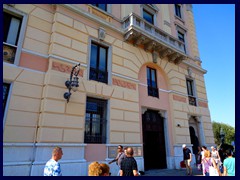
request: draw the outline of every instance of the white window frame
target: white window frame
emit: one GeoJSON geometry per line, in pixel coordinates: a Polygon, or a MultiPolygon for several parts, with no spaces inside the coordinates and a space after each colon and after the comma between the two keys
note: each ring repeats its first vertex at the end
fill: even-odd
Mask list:
{"type": "Polygon", "coordinates": [[[91,4],[88,5],[93,6],[91,7],[95,8],[102,12],[108,14],[106,15],[111,15],[112,11],[112,4],[106,4],[107,6],[107,11],[105,11],[98,7],[91,4]]]}
{"type": "Polygon", "coordinates": [[[20,57],[22,49],[23,43],[24,38],[27,24],[28,15],[25,13],[12,7],[5,4],[3,4],[3,11],[8,13],[13,14],[17,16],[22,18],[22,23],[20,28],[19,39],[18,37],[18,42],[16,50],[16,54],[15,56],[14,63],[12,64],[16,65],[19,65],[20,57]]]}
{"type": "Polygon", "coordinates": [[[142,4],[140,7],[141,16],[143,19],[143,10],[144,10],[152,14],[153,16],[153,25],[156,26],[157,26],[157,20],[156,22],[157,16],[157,14],[159,10],[155,5],[151,4],[152,5],[148,4],[142,4]]]}
{"type": "Polygon", "coordinates": [[[104,46],[108,48],[107,59],[108,63],[107,61],[108,77],[108,81],[107,85],[112,85],[112,46],[106,43],[101,41],[98,39],[93,38],[89,38],[88,47],[89,51],[88,56],[88,60],[87,67],[88,65],[87,72],[87,80],[91,80],[89,79],[90,73],[90,68],[91,52],[91,47],[92,43],[96,43],[100,45],[104,46]]]}
{"type": "Polygon", "coordinates": [[[182,33],[184,36],[184,40],[186,52],[184,53],[188,54],[188,50],[187,35],[187,30],[183,29],[183,28],[176,24],[176,36],[178,40],[178,32],[182,33]]]}
{"type": "Polygon", "coordinates": [[[183,6],[182,4],[174,4],[174,11],[175,17],[179,18],[182,22],[184,19],[183,6]],[[176,6],[175,8],[176,5],[180,7],[180,11],[181,17],[179,17],[176,13],[176,6]]]}
{"type": "MultiPolygon", "coordinates": [[[[193,96],[194,98],[195,96],[196,103],[196,107],[198,107],[198,99],[197,95],[196,86],[195,80],[191,77],[187,76],[186,79],[186,88],[188,88],[187,85],[187,80],[191,80],[192,82],[193,96]]],[[[189,96],[188,91],[187,89],[187,98],[189,96]]],[[[188,103],[189,105],[189,102],[188,103]]]]}

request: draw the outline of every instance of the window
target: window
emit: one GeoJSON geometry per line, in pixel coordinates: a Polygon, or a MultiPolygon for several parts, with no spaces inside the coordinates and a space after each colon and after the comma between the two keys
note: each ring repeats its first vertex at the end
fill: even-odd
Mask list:
{"type": "Polygon", "coordinates": [[[106,143],[106,125],[107,121],[106,117],[107,111],[107,101],[88,97],[87,99],[86,108],[85,130],[84,144],[85,143],[96,143],[101,144],[106,143]]]}
{"type": "Polygon", "coordinates": [[[158,98],[159,96],[157,84],[156,74],[156,70],[151,68],[147,67],[147,75],[148,91],[148,95],[151,96],[156,97],[158,98]]]}
{"type": "Polygon", "coordinates": [[[154,15],[144,9],[143,10],[143,18],[148,22],[152,24],[154,24],[154,15]]]}
{"type": "Polygon", "coordinates": [[[101,9],[102,9],[102,10],[107,12],[107,4],[92,4],[92,5],[97,7],[101,9]]]}
{"type": "Polygon", "coordinates": [[[14,64],[15,57],[17,49],[18,41],[21,27],[22,21],[22,17],[16,16],[7,12],[3,12],[3,25],[4,23],[3,30],[3,61],[6,62],[14,64]]]}
{"type": "Polygon", "coordinates": [[[196,103],[196,99],[194,91],[194,83],[192,79],[188,79],[186,80],[187,86],[187,90],[188,94],[189,104],[194,106],[198,105],[196,103]]]}
{"type": "Polygon", "coordinates": [[[186,53],[185,41],[184,34],[182,32],[178,31],[178,39],[184,43],[183,49],[184,47],[184,52],[186,53]]]}
{"type": "Polygon", "coordinates": [[[3,116],[4,118],[4,114],[7,101],[8,97],[9,90],[10,86],[10,84],[4,83],[3,84],[3,116]]]}
{"type": "Polygon", "coordinates": [[[181,11],[181,5],[177,4],[175,4],[175,13],[177,17],[182,18],[181,11]]]}
{"type": "Polygon", "coordinates": [[[94,43],[92,43],[91,46],[90,64],[90,74],[89,79],[91,80],[100,81],[98,82],[108,83],[108,77],[107,60],[108,48],[94,43]]]}

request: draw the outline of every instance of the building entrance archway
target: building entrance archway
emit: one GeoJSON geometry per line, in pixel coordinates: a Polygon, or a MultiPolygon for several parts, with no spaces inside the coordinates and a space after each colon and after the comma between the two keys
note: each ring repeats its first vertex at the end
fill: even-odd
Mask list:
{"type": "Polygon", "coordinates": [[[145,170],[154,169],[162,169],[167,168],[166,157],[165,139],[164,134],[164,118],[158,112],[158,111],[151,110],[147,110],[142,116],[142,122],[143,142],[143,148],[144,162],[144,166],[145,170]]]}

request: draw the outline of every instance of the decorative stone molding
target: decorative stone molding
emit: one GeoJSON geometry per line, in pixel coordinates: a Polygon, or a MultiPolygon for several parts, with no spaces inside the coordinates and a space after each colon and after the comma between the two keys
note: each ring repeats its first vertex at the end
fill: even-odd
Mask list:
{"type": "Polygon", "coordinates": [[[152,54],[153,62],[156,63],[157,63],[158,53],[155,51],[153,51],[152,54]]]}
{"type": "Polygon", "coordinates": [[[179,56],[181,57],[176,58],[174,62],[175,64],[179,64],[180,63],[187,58],[183,56],[179,56]]]}
{"type": "Polygon", "coordinates": [[[189,77],[192,77],[192,69],[193,68],[189,67],[187,69],[189,77]]]}
{"type": "MultiPolygon", "coordinates": [[[[68,65],[53,61],[52,64],[52,70],[59,71],[65,73],[71,73],[72,69],[72,66],[68,65]]],[[[83,77],[83,69],[80,69],[79,73],[78,75],[82,77],[83,77]]]]}
{"type": "Polygon", "coordinates": [[[136,46],[143,43],[144,42],[146,38],[143,36],[139,36],[141,37],[136,38],[133,44],[135,46],[136,46]]]}
{"type": "Polygon", "coordinates": [[[109,22],[111,22],[111,18],[106,14],[104,14],[106,13],[99,9],[91,8],[93,9],[89,10],[90,12],[98,17],[99,17],[109,22]]]}
{"type": "Polygon", "coordinates": [[[169,55],[173,52],[171,49],[165,49],[165,50],[160,52],[160,58],[162,59],[169,55]]]}
{"type": "Polygon", "coordinates": [[[166,25],[171,28],[171,25],[168,21],[164,20],[164,25],[166,25]]]}
{"type": "Polygon", "coordinates": [[[132,40],[132,39],[135,35],[133,31],[128,32],[126,35],[125,33],[124,40],[124,41],[128,41],[132,40]]]}
{"type": "Polygon", "coordinates": [[[112,84],[115,85],[126,88],[136,90],[136,84],[124,81],[119,79],[113,78],[112,79],[112,84]]]}
{"type": "Polygon", "coordinates": [[[98,30],[98,36],[99,40],[103,40],[102,41],[105,39],[106,33],[104,28],[100,27],[98,30]]]}
{"type": "Polygon", "coordinates": [[[177,58],[181,55],[177,53],[174,53],[172,54],[167,58],[169,58],[169,62],[174,62],[176,58],[177,58]]]}
{"type": "Polygon", "coordinates": [[[154,49],[156,45],[156,42],[152,41],[151,41],[148,43],[144,44],[144,47],[145,51],[148,50],[154,49]]]}
{"type": "Polygon", "coordinates": [[[208,104],[205,102],[203,102],[199,101],[198,104],[200,107],[208,108],[208,104]]]}
{"type": "Polygon", "coordinates": [[[142,107],[142,114],[144,114],[148,109],[146,107],[142,107]]]}
{"type": "Polygon", "coordinates": [[[175,95],[173,95],[173,100],[186,103],[186,98],[184,97],[179,96],[175,95]]]}

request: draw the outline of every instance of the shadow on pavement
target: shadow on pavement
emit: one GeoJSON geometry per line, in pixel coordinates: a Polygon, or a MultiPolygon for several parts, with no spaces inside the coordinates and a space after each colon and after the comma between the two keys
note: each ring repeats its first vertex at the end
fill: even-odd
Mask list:
{"type": "MultiPolygon", "coordinates": [[[[150,170],[143,172],[146,173],[142,176],[187,176],[185,167],[180,169],[158,169],[150,170]]],[[[202,176],[202,171],[199,171],[195,166],[193,169],[193,175],[191,176],[202,176]]]]}

